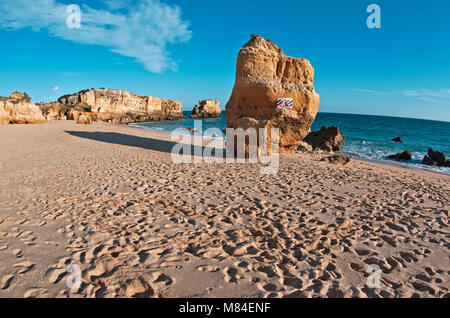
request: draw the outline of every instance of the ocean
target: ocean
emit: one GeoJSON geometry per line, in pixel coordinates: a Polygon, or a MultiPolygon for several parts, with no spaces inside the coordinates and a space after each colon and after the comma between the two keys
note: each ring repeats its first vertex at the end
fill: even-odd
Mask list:
{"type": "MultiPolygon", "coordinates": [[[[312,127],[313,131],[318,130],[323,126],[338,126],[346,138],[344,147],[341,152],[353,155],[361,159],[374,160],[380,162],[403,165],[416,168],[436,171],[450,175],[450,167],[431,167],[422,165],[421,162],[429,147],[444,153],[450,158],[450,122],[446,122],[406,118],[351,114],[319,113],[312,127]],[[405,151],[406,149],[412,153],[412,161],[407,163],[391,161],[386,156],[405,151]],[[390,141],[396,137],[401,137],[404,143],[397,143],[390,141]]],[[[171,132],[178,128],[194,128],[194,119],[187,118],[179,121],[152,122],[131,124],[129,126],[166,132],[171,132]]],[[[226,129],[226,116],[224,112],[218,119],[202,119],[202,125],[203,131],[212,128],[226,129]]],[[[190,116],[192,112],[183,112],[186,117],[190,116]]],[[[212,136],[204,136],[212,138],[212,136]]]]}

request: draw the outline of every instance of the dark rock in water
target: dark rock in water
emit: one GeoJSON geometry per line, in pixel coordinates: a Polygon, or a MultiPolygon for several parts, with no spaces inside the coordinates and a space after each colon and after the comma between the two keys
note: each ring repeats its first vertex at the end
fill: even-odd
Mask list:
{"type": "Polygon", "coordinates": [[[423,159],[422,164],[424,165],[435,166],[436,164],[436,162],[431,158],[427,155],[425,155],[425,157],[423,159]]]}
{"type": "Polygon", "coordinates": [[[426,165],[435,166],[443,166],[450,167],[450,160],[446,160],[446,157],[444,153],[434,150],[430,147],[428,150],[428,155],[425,156],[422,162],[422,164],[426,165]]]}
{"type": "Polygon", "coordinates": [[[403,151],[405,152],[395,154],[393,155],[389,155],[388,158],[391,159],[395,160],[410,161],[411,159],[411,152],[407,151],[403,151]]]}
{"type": "Polygon", "coordinates": [[[329,156],[321,159],[321,161],[325,161],[334,164],[338,164],[345,165],[349,163],[351,159],[350,158],[348,155],[340,154],[337,155],[329,156]]]}
{"type": "Polygon", "coordinates": [[[306,136],[306,137],[303,141],[311,145],[315,149],[320,149],[328,152],[339,151],[341,150],[345,142],[345,138],[339,130],[339,128],[334,126],[328,127],[323,126],[320,131],[312,132],[306,136]]]}
{"type": "Polygon", "coordinates": [[[399,143],[402,143],[402,141],[401,137],[395,137],[397,138],[393,138],[391,141],[399,143]]]}

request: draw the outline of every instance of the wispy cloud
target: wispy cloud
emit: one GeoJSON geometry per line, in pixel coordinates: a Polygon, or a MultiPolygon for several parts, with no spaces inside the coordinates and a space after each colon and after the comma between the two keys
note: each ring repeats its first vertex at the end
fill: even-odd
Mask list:
{"type": "Polygon", "coordinates": [[[369,89],[350,88],[352,91],[365,94],[374,95],[384,95],[408,97],[409,98],[414,98],[418,100],[430,102],[435,103],[446,104],[450,104],[450,89],[425,89],[407,90],[385,91],[381,91],[369,89]]]}
{"type": "Polygon", "coordinates": [[[402,91],[402,92],[404,96],[423,97],[431,97],[446,98],[450,98],[450,89],[422,89],[418,90],[406,90],[402,91]]]}
{"type": "Polygon", "coordinates": [[[440,100],[432,98],[424,97],[420,97],[417,99],[421,100],[435,103],[446,104],[450,105],[450,100],[446,101],[444,100],[440,100]]]}
{"type": "Polygon", "coordinates": [[[175,70],[178,64],[171,58],[166,48],[168,43],[186,42],[190,39],[192,34],[189,28],[189,23],[183,20],[181,16],[181,9],[177,6],[164,3],[159,0],[142,0],[138,1],[106,0],[102,1],[104,8],[92,8],[86,5],[81,6],[81,28],[68,28],[66,22],[68,15],[66,5],[54,0],[0,0],[0,28],[12,31],[25,28],[30,28],[36,32],[47,32],[49,35],[82,44],[97,45],[107,47],[112,51],[121,55],[134,58],[145,67],[148,71],[160,73],[168,69],[175,70]]]}
{"type": "Polygon", "coordinates": [[[367,89],[356,88],[352,88],[350,89],[356,92],[370,94],[372,94],[377,93],[373,90],[367,89]]]}
{"type": "Polygon", "coordinates": [[[450,89],[421,89],[419,90],[405,90],[401,91],[401,95],[408,97],[413,97],[419,100],[436,103],[445,104],[450,104],[450,89]]]}

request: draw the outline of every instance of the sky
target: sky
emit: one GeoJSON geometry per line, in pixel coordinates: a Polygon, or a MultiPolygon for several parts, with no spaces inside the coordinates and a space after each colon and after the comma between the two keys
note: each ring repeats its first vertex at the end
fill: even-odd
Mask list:
{"type": "Polygon", "coordinates": [[[121,89],[141,95],[149,95],[181,101],[185,110],[191,110],[200,99],[219,99],[223,109],[230,96],[234,83],[237,54],[253,33],[269,38],[284,50],[285,55],[309,59],[315,69],[315,90],[321,96],[320,112],[331,112],[395,116],[450,121],[450,0],[375,0],[317,1],[295,0],[109,0],[88,1],[84,0],[0,0],[0,96],[8,96],[14,91],[27,92],[35,103],[52,101],[65,94],[74,93],[87,88],[108,88],[121,89]],[[369,4],[377,4],[380,9],[381,28],[368,28],[367,19],[374,12],[366,12],[369,4]],[[70,4],[76,4],[81,10],[80,28],[74,28],[73,11],[66,11],[70,4]]]}

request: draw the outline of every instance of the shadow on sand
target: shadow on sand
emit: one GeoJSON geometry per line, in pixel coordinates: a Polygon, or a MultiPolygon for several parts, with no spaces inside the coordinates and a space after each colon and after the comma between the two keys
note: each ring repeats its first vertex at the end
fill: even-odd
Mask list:
{"type": "MultiPolygon", "coordinates": [[[[64,131],[67,133],[76,137],[98,141],[108,143],[128,146],[152,150],[168,153],[171,153],[174,146],[178,144],[184,149],[188,149],[189,145],[191,148],[191,154],[199,152],[203,154],[207,153],[211,157],[216,157],[216,148],[195,145],[181,144],[175,142],[158,139],[136,136],[113,132],[96,132],[74,131],[64,131]]],[[[223,157],[225,157],[225,151],[223,151],[223,157]]]]}

